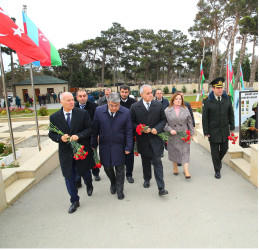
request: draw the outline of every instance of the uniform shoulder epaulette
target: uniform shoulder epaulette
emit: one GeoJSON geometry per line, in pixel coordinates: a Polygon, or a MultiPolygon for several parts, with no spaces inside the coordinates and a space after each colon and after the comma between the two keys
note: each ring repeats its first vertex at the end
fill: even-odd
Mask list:
{"type": "Polygon", "coordinates": [[[231,97],[231,94],[229,94],[227,95],[231,97]]]}
{"type": "Polygon", "coordinates": [[[208,98],[209,97],[207,96],[202,99],[204,100],[208,98]]]}

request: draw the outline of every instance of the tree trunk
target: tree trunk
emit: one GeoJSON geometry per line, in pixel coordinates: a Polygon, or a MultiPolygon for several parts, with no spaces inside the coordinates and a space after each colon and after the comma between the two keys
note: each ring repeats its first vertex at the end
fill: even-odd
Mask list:
{"type": "Polygon", "coordinates": [[[145,83],[148,84],[148,62],[146,62],[145,69],[145,83]]]}
{"type": "Polygon", "coordinates": [[[258,62],[258,58],[255,54],[255,48],[257,39],[258,38],[254,37],[253,50],[252,58],[251,71],[249,82],[249,87],[253,87],[253,84],[255,80],[255,75],[258,62]]]}
{"type": "Polygon", "coordinates": [[[235,82],[234,89],[235,91],[238,87],[238,84],[240,80],[240,64],[241,66],[244,58],[246,46],[247,36],[247,34],[244,34],[243,37],[241,48],[239,60],[239,62],[236,75],[235,78],[235,82]]]}
{"type": "Polygon", "coordinates": [[[167,73],[167,84],[170,84],[170,77],[172,68],[172,64],[171,66],[170,62],[167,68],[168,72],[167,73]]]}
{"type": "Polygon", "coordinates": [[[126,86],[127,84],[127,70],[125,66],[125,72],[124,79],[125,77],[124,82],[126,86]]]}
{"type": "Polygon", "coordinates": [[[220,73],[219,75],[222,76],[226,73],[224,72],[223,72],[225,67],[224,67],[228,53],[230,44],[232,40],[229,40],[228,44],[227,45],[226,52],[225,50],[224,56],[221,62],[220,73]]]}
{"type": "Polygon", "coordinates": [[[104,74],[105,62],[105,58],[103,58],[102,63],[102,67],[101,80],[101,85],[103,88],[104,84],[104,74]]]}
{"type": "Polygon", "coordinates": [[[233,61],[234,47],[235,43],[235,39],[237,31],[237,27],[239,19],[239,15],[237,13],[234,26],[231,38],[231,42],[230,57],[232,63],[233,61]]]}
{"type": "Polygon", "coordinates": [[[165,72],[165,67],[163,65],[163,69],[162,72],[163,70],[162,79],[162,84],[164,84],[165,72]]]}
{"type": "Polygon", "coordinates": [[[213,48],[212,57],[212,61],[210,69],[209,83],[210,82],[216,77],[217,61],[218,47],[219,43],[218,32],[216,31],[215,39],[215,43],[213,48]]]}

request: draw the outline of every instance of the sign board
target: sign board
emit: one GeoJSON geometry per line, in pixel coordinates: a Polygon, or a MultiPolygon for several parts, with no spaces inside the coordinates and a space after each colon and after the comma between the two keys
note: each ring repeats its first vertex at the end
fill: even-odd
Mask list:
{"type": "Polygon", "coordinates": [[[257,144],[258,142],[258,125],[257,121],[258,117],[253,109],[253,105],[258,102],[258,92],[256,91],[240,91],[239,94],[239,138],[240,136],[239,145],[244,148],[248,148],[250,144],[257,144]]]}

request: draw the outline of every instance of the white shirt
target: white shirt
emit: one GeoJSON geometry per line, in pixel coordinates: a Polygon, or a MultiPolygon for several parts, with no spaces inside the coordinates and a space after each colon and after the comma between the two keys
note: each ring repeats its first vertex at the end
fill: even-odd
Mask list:
{"type": "Polygon", "coordinates": [[[218,101],[218,97],[220,97],[220,102],[222,100],[222,96],[217,96],[214,94],[216,100],[218,101]]]}
{"type": "Polygon", "coordinates": [[[126,99],[125,100],[121,98],[122,103],[123,102],[127,102],[128,98],[126,99]]]}
{"type": "Polygon", "coordinates": [[[150,108],[151,104],[151,102],[148,102],[149,104],[149,108],[147,104],[148,103],[143,100],[143,104],[144,104],[147,110],[150,108]]]}
{"type": "MultiPolygon", "coordinates": [[[[108,111],[111,117],[112,113],[108,108],[108,111]]],[[[113,115],[114,118],[116,113],[116,112],[114,112],[113,115]]]]}
{"type": "Polygon", "coordinates": [[[66,122],[67,120],[67,115],[65,114],[70,113],[70,122],[72,119],[72,110],[69,112],[64,111],[64,108],[63,111],[66,122]]]}

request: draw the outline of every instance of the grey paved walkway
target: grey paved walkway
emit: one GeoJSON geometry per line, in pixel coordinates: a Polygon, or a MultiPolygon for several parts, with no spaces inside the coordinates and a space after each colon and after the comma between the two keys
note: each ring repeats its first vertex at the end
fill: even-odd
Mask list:
{"type": "Polygon", "coordinates": [[[68,214],[69,197],[59,168],[30,190],[13,205],[0,214],[0,247],[46,248],[50,247],[95,248],[125,248],[130,247],[147,248],[197,248],[221,247],[230,248],[258,248],[258,213],[257,190],[254,186],[237,173],[223,163],[222,180],[216,180],[213,176],[213,170],[210,155],[206,150],[192,142],[191,149],[191,158],[190,171],[193,178],[189,181],[185,180],[182,173],[182,168],[179,176],[173,176],[171,163],[167,160],[167,155],[163,158],[165,182],[170,195],[159,198],[156,184],[153,177],[150,189],[143,189],[142,172],[140,162],[140,157],[135,157],[136,161],[134,174],[135,184],[125,183],[125,199],[121,201],[109,193],[109,183],[102,168],[100,182],[94,182],[94,192],[92,198],[86,195],[85,186],[80,189],[81,205],[74,214],[68,214]]]}

